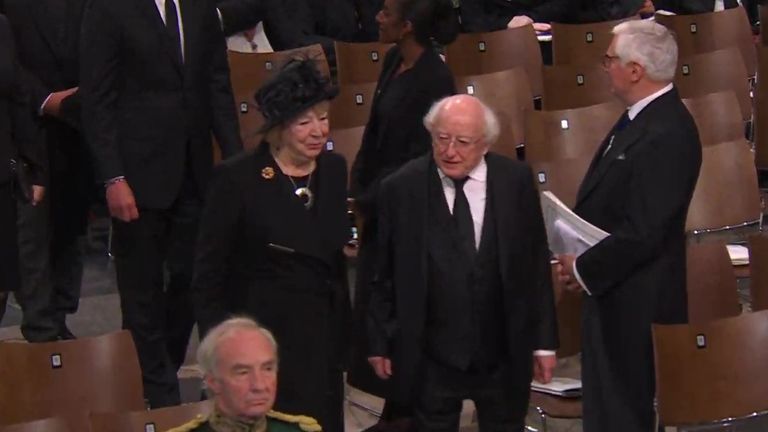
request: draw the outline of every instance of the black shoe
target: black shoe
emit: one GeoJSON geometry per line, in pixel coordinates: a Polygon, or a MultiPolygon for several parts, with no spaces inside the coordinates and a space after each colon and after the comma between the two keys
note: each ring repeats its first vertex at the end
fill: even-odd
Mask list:
{"type": "Polygon", "coordinates": [[[76,339],[76,337],[70,330],[67,326],[66,324],[62,324],[59,331],[59,335],[58,336],[60,340],[72,340],[76,339]]]}

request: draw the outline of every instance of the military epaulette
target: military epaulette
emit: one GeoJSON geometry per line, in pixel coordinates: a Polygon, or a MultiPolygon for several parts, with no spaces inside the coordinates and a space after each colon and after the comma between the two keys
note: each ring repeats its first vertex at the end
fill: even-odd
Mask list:
{"type": "Polygon", "coordinates": [[[284,422],[296,424],[302,431],[309,432],[321,432],[322,428],[316,419],[308,416],[300,415],[292,415],[272,410],[266,413],[266,416],[284,422]]]}
{"type": "Polygon", "coordinates": [[[188,432],[193,430],[197,428],[207,421],[208,417],[201,414],[198,414],[195,418],[188,422],[182,425],[165,432],[188,432]]]}

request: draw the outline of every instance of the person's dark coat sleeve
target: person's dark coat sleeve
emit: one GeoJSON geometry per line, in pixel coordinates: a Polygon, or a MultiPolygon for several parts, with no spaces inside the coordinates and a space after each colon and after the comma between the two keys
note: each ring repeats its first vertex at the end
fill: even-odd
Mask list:
{"type": "Polygon", "coordinates": [[[223,30],[225,36],[230,36],[236,33],[250,29],[254,27],[266,18],[266,9],[270,0],[217,0],[217,7],[221,15],[223,30]]]}

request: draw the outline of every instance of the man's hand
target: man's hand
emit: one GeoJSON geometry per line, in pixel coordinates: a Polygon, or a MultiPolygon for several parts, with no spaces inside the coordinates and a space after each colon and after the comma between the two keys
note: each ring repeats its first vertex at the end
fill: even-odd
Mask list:
{"type": "Polygon", "coordinates": [[[565,289],[570,291],[577,292],[584,288],[579,283],[573,272],[576,256],[571,254],[563,254],[555,257],[559,260],[559,265],[557,269],[558,275],[558,281],[562,283],[565,289]]]}
{"type": "Polygon", "coordinates": [[[111,216],[125,222],[129,222],[138,219],[139,215],[134,196],[130,187],[126,181],[119,181],[109,185],[106,190],[106,198],[111,216]]]}
{"type": "Polygon", "coordinates": [[[43,113],[54,117],[58,117],[60,113],[62,101],[74,93],[78,91],[78,87],[72,88],[56,92],[53,92],[43,106],[43,113]]]}
{"type": "Polygon", "coordinates": [[[551,31],[552,26],[548,23],[540,23],[536,22],[532,24],[535,31],[540,33],[543,32],[547,32],[551,31]]]}
{"type": "Polygon", "coordinates": [[[367,358],[369,363],[378,377],[384,380],[389,379],[392,375],[392,368],[391,361],[388,357],[375,356],[367,358]]]}
{"type": "Polygon", "coordinates": [[[44,187],[40,185],[32,185],[32,192],[31,205],[35,206],[39,204],[44,199],[45,191],[45,187],[44,187]]]}
{"type": "Polygon", "coordinates": [[[553,372],[557,362],[555,355],[550,355],[538,356],[534,355],[533,370],[533,379],[543,384],[549,383],[552,380],[553,372]]]}
{"type": "Polygon", "coordinates": [[[507,25],[507,28],[516,28],[523,27],[530,24],[533,24],[533,19],[527,16],[523,15],[519,15],[512,18],[507,25]]]}

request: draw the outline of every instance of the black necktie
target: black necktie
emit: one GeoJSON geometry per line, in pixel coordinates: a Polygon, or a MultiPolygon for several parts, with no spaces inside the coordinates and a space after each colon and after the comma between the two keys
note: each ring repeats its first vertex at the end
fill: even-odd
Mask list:
{"type": "Polygon", "coordinates": [[[462,243],[470,253],[470,255],[474,255],[476,251],[474,229],[474,225],[468,201],[463,189],[464,185],[469,178],[468,176],[461,179],[453,179],[455,190],[455,199],[453,209],[453,215],[457,230],[462,243]]]}
{"type": "Polygon", "coordinates": [[[628,111],[625,111],[617,122],[612,131],[612,133],[607,144],[602,153],[601,157],[604,157],[608,153],[612,146],[616,135],[627,127],[631,121],[628,115],[628,111]]]}
{"type": "Polygon", "coordinates": [[[170,36],[176,50],[178,58],[182,63],[183,59],[181,47],[181,38],[178,20],[178,12],[174,0],[165,0],[165,23],[167,31],[170,36]]]}

